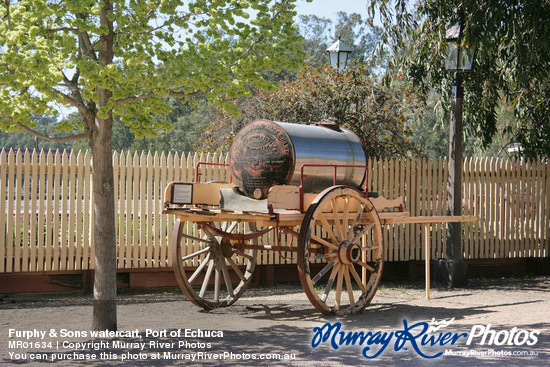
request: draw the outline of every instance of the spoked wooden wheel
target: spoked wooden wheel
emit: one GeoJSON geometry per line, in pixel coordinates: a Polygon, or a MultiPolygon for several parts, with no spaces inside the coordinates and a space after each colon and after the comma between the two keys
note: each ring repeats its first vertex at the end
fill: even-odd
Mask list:
{"type": "Polygon", "coordinates": [[[375,208],[362,192],[348,186],[336,186],[327,189],[318,195],[309,207],[302,221],[298,245],[298,267],[301,283],[309,299],[316,309],[324,314],[335,313],[352,313],[361,311],[370,303],[376,291],[381,277],[383,265],[383,241],[381,223],[375,208]]]}
{"type": "Polygon", "coordinates": [[[250,282],[256,263],[256,249],[244,249],[247,243],[257,244],[257,238],[245,233],[245,227],[249,227],[250,231],[255,232],[255,225],[236,222],[210,222],[197,224],[197,230],[200,234],[196,236],[185,233],[185,226],[192,224],[189,222],[178,222],[174,229],[172,240],[173,266],[178,284],[188,299],[198,306],[208,310],[216,308],[230,306],[240,297],[250,282]],[[185,271],[189,271],[190,275],[185,271]]]}

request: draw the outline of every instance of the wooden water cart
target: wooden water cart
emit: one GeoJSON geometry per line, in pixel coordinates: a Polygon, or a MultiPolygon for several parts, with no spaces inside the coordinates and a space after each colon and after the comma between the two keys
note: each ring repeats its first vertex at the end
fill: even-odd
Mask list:
{"type": "MultiPolygon", "coordinates": [[[[235,138],[230,155],[231,176],[238,182],[199,182],[201,162],[197,167],[196,183],[170,182],[165,191],[165,214],[176,216],[177,220],[171,239],[173,266],[178,283],[188,299],[198,306],[207,309],[229,306],[238,300],[250,282],[257,262],[259,250],[296,252],[299,277],[306,295],[316,309],[323,314],[360,312],[370,303],[376,292],[381,278],[384,260],[382,225],[396,223],[419,223],[424,225],[425,233],[427,292],[429,298],[429,228],[432,223],[475,221],[476,217],[411,217],[403,208],[403,198],[390,200],[367,193],[368,174],[364,156],[362,162],[329,162],[325,159],[315,159],[315,154],[300,152],[304,137],[316,139],[315,133],[330,135],[330,139],[343,130],[335,126],[301,126],[297,131],[292,124],[273,125],[271,121],[260,121],[260,133],[257,127],[235,138]],[[280,238],[284,235],[292,240],[283,248],[280,238]],[[284,164],[287,154],[293,154],[290,164],[284,164]],[[307,162],[298,158],[300,154],[308,155],[307,162]]],[[[345,150],[350,142],[343,142],[345,150]]]]}

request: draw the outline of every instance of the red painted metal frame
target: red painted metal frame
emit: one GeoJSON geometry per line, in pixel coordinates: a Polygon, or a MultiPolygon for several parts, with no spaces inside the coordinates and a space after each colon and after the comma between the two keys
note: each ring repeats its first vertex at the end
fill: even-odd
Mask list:
{"type": "MultiPolygon", "coordinates": [[[[195,177],[195,182],[198,183],[199,181],[199,176],[203,175],[200,172],[200,167],[201,165],[218,166],[228,167],[230,165],[227,163],[220,163],[202,162],[198,162],[195,167],[196,174],[195,177]]],[[[230,178],[229,183],[232,183],[233,176],[230,174],[229,175],[230,178]]]]}
{"type": "MultiPolygon", "coordinates": [[[[367,186],[368,178],[368,165],[344,165],[326,164],[306,163],[301,165],[300,172],[300,184],[299,188],[300,192],[300,212],[305,212],[304,203],[304,195],[305,193],[303,188],[304,184],[304,179],[308,176],[304,174],[305,168],[310,167],[325,167],[334,169],[333,186],[336,186],[337,174],[338,168],[365,168],[365,177],[362,190],[368,196],[367,186]]],[[[219,163],[201,162],[197,162],[195,169],[196,173],[195,178],[195,182],[199,182],[199,177],[203,174],[200,171],[200,165],[220,166],[227,167],[230,165],[227,163],[219,163]]],[[[233,178],[230,173],[230,178],[229,183],[232,183],[233,178]]]]}
{"type": "Polygon", "coordinates": [[[363,188],[364,194],[368,196],[367,186],[368,178],[368,165],[344,165],[326,164],[322,164],[306,163],[302,165],[300,171],[300,184],[299,188],[300,192],[300,212],[304,213],[304,190],[303,188],[304,184],[304,180],[307,176],[303,174],[306,167],[323,167],[334,168],[333,186],[337,186],[336,179],[337,181],[337,168],[365,168],[365,178],[363,184],[363,188]]]}

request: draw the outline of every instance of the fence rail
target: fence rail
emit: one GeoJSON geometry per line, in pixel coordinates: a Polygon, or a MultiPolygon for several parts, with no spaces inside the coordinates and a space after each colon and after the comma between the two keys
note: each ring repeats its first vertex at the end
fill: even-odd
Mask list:
{"type": "MultiPolygon", "coordinates": [[[[92,232],[93,212],[91,156],[84,152],[63,152],[0,150],[0,214],[0,263],[0,272],[38,272],[93,269],[94,248],[92,232]]],[[[470,158],[464,161],[463,178],[463,211],[465,215],[477,215],[480,221],[463,225],[463,250],[466,259],[488,258],[547,257],[550,243],[550,176],[548,164],[544,162],[470,158]]],[[[194,181],[198,162],[226,163],[227,155],[216,153],[172,154],[115,152],[112,157],[114,166],[118,269],[171,267],[169,239],[174,223],[174,217],[161,215],[164,187],[171,181],[194,181]]],[[[404,196],[405,208],[413,215],[445,215],[447,163],[444,159],[433,160],[387,159],[369,162],[370,190],[389,198],[404,196]]],[[[387,261],[422,260],[420,225],[397,224],[383,227],[387,261]]],[[[432,258],[445,256],[446,225],[433,225],[432,230],[432,258]]],[[[228,180],[227,168],[220,165],[200,165],[201,181],[228,180]]],[[[258,261],[263,264],[296,262],[296,253],[260,252],[258,261]]]]}

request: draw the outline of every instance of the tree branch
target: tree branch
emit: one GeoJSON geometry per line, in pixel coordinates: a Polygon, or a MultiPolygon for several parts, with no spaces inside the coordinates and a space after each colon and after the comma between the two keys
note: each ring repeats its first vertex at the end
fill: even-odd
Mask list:
{"type": "Polygon", "coordinates": [[[7,18],[8,28],[10,30],[12,29],[11,24],[10,4],[10,0],[5,0],[6,13],[5,17],[7,18]]]}
{"type": "Polygon", "coordinates": [[[32,129],[26,126],[19,122],[15,121],[12,117],[2,114],[2,117],[8,120],[17,126],[24,131],[31,135],[39,138],[45,140],[53,142],[67,142],[84,139],[89,138],[91,135],[87,132],[79,134],[59,137],[53,137],[43,134],[32,129]]]}
{"type": "Polygon", "coordinates": [[[62,27],[58,27],[60,28],[54,28],[46,29],[49,33],[66,32],[71,32],[77,34],[78,34],[79,31],[78,28],[62,27]]]}

